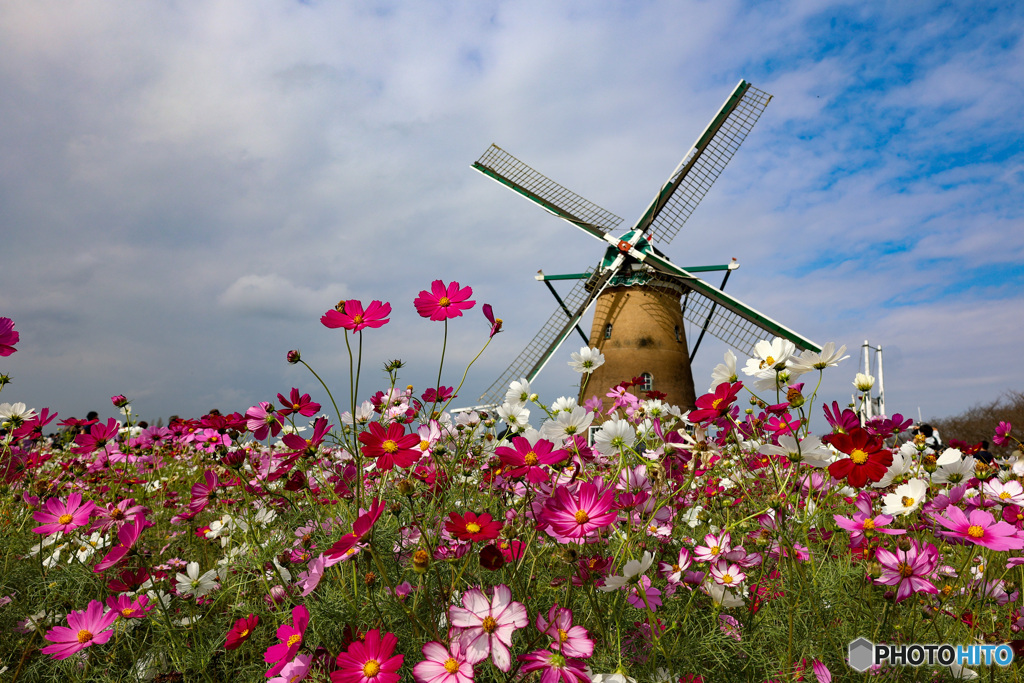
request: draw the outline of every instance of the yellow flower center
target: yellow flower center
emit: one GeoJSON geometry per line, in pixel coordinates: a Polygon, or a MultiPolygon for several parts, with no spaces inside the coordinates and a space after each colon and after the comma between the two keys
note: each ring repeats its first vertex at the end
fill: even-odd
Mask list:
{"type": "Polygon", "coordinates": [[[125,617],[129,617],[136,612],[135,608],[127,607],[120,611],[121,615],[125,617]]]}
{"type": "Polygon", "coordinates": [[[673,564],[672,567],[673,573],[677,573],[681,572],[681,567],[677,564],[673,564]]]}
{"type": "Polygon", "coordinates": [[[78,632],[77,637],[78,642],[82,644],[89,642],[93,638],[93,634],[87,630],[83,629],[78,632]]]}
{"type": "Polygon", "coordinates": [[[61,524],[65,525],[69,524],[73,522],[73,515],[65,513],[59,517],[58,522],[61,524]]]}
{"type": "Polygon", "coordinates": [[[722,398],[717,398],[712,401],[711,407],[714,409],[718,409],[723,400],[722,398]]]}
{"type": "Polygon", "coordinates": [[[379,663],[377,660],[371,659],[366,662],[363,666],[363,672],[364,676],[369,677],[374,677],[379,673],[381,668],[379,663]]]}
{"type": "Polygon", "coordinates": [[[559,641],[564,644],[569,638],[568,633],[559,627],[558,631],[559,641]]]}
{"type": "Polygon", "coordinates": [[[430,442],[427,440],[421,440],[420,445],[421,452],[422,451],[427,451],[430,447],[430,442]]]}
{"type": "Polygon", "coordinates": [[[451,300],[449,298],[445,296],[446,297],[441,297],[438,303],[439,305],[443,307],[447,306],[451,304],[451,300]]]}
{"type": "Polygon", "coordinates": [[[898,572],[902,578],[910,578],[913,574],[913,570],[911,566],[904,562],[900,562],[898,566],[898,572]]]}
{"type": "Polygon", "coordinates": [[[726,585],[730,585],[733,581],[733,577],[729,574],[727,573],[722,575],[722,583],[726,585]]]}
{"type": "Polygon", "coordinates": [[[353,318],[353,322],[356,324],[360,324],[362,323],[364,319],[363,315],[355,315],[353,318]]]}
{"type": "Polygon", "coordinates": [[[466,523],[466,529],[469,533],[476,534],[480,532],[482,528],[477,524],[472,522],[466,523]]]}
{"type": "Polygon", "coordinates": [[[982,538],[984,535],[984,530],[981,526],[973,525],[968,528],[967,533],[970,537],[975,538],[982,538]]]}
{"type": "Polygon", "coordinates": [[[495,619],[491,616],[488,616],[483,619],[481,626],[484,631],[489,634],[493,633],[497,628],[498,625],[495,619]]]}
{"type": "Polygon", "coordinates": [[[715,555],[720,554],[721,550],[720,546],[716,545],[717,546],[712,546],[710,549],[710,553],[711,555],[715,555]]]}
{"type": "Polygon", "coordinates": [[[531,450],[526,454],[524,456],[524,461],[526,465],[531,466],[535,466],[538,462],[538,458],[535,452],[531,450]]]}
{"type": "Polygon", "coordinates": [[[589,522],[590,518],[586,511],[582,510],[578,510],[575,514],[574,517],[577,523],[582,524],[589,522]]]}
{"type": "Polygon", "coordinates": [[[249,629],[244,629],[244,630],[240,632],[238,637],[240,638],[244,638],[249,635],[250,632],[249,629]]]}
{"type": "Polygon", "coordinates": [[[874,520],[869,518],[863,521],[863,529],[868,530],[874,529],[875,525],[874,520]]]}
{"type": "Polygon", "coordinates": [[[868,455],[864,450],[854,448],[850,456],[850,457],[856,465],[861,465],[868,461],[868,455]]]}
{"type": "Polygon", "coordinates": [[[292,405],[292,409],[294,410],[298,410],[300,407],[301,406],[297,403],[295,403],[292,405]]]}
{"type": "Polygon", "coordinates": [[[449,657],[443,664],[445,670],[450,674],[456,674],[459,670],[459,665],[457,661],[453,658],[449,657]]]}
{"type": "Polygon", "coordinates": [[[902,504],[905,508],[909,508],[913,506],[915,502],[915,499],[904,495],[901,499],[902,504]]]}
{"type": "Polygon", "coordinates": [[[1003,492],[999,494],[999,498],[1004,500],[1008,499],[1012,497],[1008,492],[1004,491],[1003,492]]]}
{"type": "Polygon", "coordinates": [[[299,634],[294,634],[290,636],[286,642],[286,644],[290,649],[294,645],[302,642],[302,636],[299,634]]]}
{"type": "Polygon", "coordinates": [[[388,439],[383,442],[381,446],[382,450],[386,453],[391,454],[398,452],[399,448],[397,444],[394,440],[388,439]]]}

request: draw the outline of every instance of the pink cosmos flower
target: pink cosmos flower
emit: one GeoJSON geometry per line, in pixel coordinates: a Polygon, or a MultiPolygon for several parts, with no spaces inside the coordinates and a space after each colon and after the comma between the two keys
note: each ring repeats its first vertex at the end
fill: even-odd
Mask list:
{"type": "Polygon", "coordinates": [[[293,660],[302,644],[305,632],[309,622],[309,611],[303,604],[292,609],[293,625],[283,624],[278,627],[276,635],[281,642],[267,648],[264,657],[265,662],[272,665],[265,675],[269,678],[278,675],[286,665],[293,660]]]}
{"type": "Polygon", "coordinates": [[[278,676],[270,679],[269,683],[297,683],[305,679],[310,670],[313,658],[313,654],[299,654],[290,662],[285,665],[278,676]]]}
{"type": "Polygon", "coordinates": [[[279,434],[283,426],[279,416],[274,410],[272,404],[268,402],[261,402],[256,406],[250,407],[245,414],[247,428],[253,435],[255,439],[261,441],[267,438],[268,433],[274,436],[279,434]]]}
{"type": "Polygon", "coordinates": [[[594,642],[585,628],[572,623],[572,611],[555,604],[550,608],[546,620],[539,612],[535,621],[537,629],[552,638],[552,648],[558,649],[564,655],[574,658],[588,658],[592,656],[594,648],[594,642]]]}
{"type": "Polygon", "coordinates": [[[44,525],[32,529],[36,533],[48,535],[59,532],[67,533],[88,523],[91,514],[97,505],[91,501],[82,502],[81,493],[75,492],[69,495],[65,503],[56,498],[52,498],[46,501],[44,509],[33,513],[33,518],[44,525]]]}
{"type": "Polygon", "coordinates": [[[154,606],[149,604],[149,596],[143,595],[134,599],[130,596],[126,595],[120,595],[107,597],[106,605],[121,618],[145,618],[148,612],[152,610],[154,606]]]}
{"type": "Polygon", "coordinates": [[[204,428],[196,437],[194,442],[196,447],[208,453],[214,453],[219,445],[230,446],[231,440],[227,434],[222,433],[216,429],[204,428]]]}
{"type": "Polygon", "coordinates": [[[435,641],[426,643],[421,649],[425,659],[416,665],[413,670],[413,677],[417,683],[473,683],[474,677],[473,667],[466,659],[466,655],[462,652],[459,639],[455,637],[451,644],[450,649],[435,641]]]}
{"type": "Polygon", "coordinates": [[[193,515],[197,514],[203,510],[216,496],[216,490],[220,485],[219,476],[212,470],[206,470],[204,473],[204,482],[198,482],[191,487],[191,499],[188,506],[193,515]]]}
{"type": "Polygon", "coordinates": [[[471,287],[460,288],[459,282],[454,281],[446,286],[441,279],[432,282],[430,292],[423,290],[413,303],[421,316],[435,321],[439,321],[461,316],[463,311],[468,309],[475,305],[475,301],[468,300],[472,293],[471,287]]]}
{"type": "Polygon", "coordinates": [[[698,561],[713,561],[731,550],[731,536],[729,532],[724,532],[720,534],[706,534],[704,541],[704,545],[696,546],[694,550],[694,558],[698,561]]]}
{"type": "Polygon", "coordinates": [[[568,487],[561,485],[556,487],[541,513],[541,520],[547,523],[546,533],[562,543],[581,543],[589,536],[614,522],[618,513],[612,509],[614,498],[614,489],[604,489],[603,482],[599,479],[594,482],[583,482],[579,484],[575,494],[571,493],[568,487]]]}
{"type": "Polygon", "coordinates": [[[120,426],[117,420],[110,417],[105,425],[99,424],[93,424],[88,433],[80,434],[75,437],[75,442],[79,446],[72,451],[78,454],[87,454],[99,449],[105,450],[108,445],[116,441],[119,432],[120,426]]]}
{"type": "Polygon", "coordinates": [[[460,630],[460,643],[467,656],[468,663],[475,664],[487,658],[489,654],[494,665],[506,674],[511,668],[510,644],[513,632],[526,626],[528,622],[527,610],[523,604],[511,600],[511,591],[507,585],[501,584],[494,587],[490,601],[479,588],[472,588],[463,594],[463,607],[453,606],[449,608],[449,622],[460,630]]]}
{"type": "Polygon", "coordinates": [[[931,515],[934,521],[950,530],[943,534],[948,537],[960,539],[998,551],[1024,548],[1024,539],[1018,538],[1016,527],[1003,521],[995,522],[991,514],[979,509],[972,510],[969,517],[960,509],[952,505],[945,508],[945,516],[931,515]]]}
{"type": "Polygon", "coordinates": [[[93,599],[84,612],[72,612],[67,615],[68,627],[54,627],[45,634],[44,638],[55,644],[41,648],[42,653],[51,654],[54,659],[62,660],[92,645],[106,643],[113,634],[113,630],[108,630],[117,618],[119,613],[111,610],[104,612],[103,603],[93,599]]]}
{"type": "Polygon", "coordinates": [[[374,629],[366,633],[365,640],[352,642],[347,651],[339,654],[336,661],[339,669],[331,673],[331,680],[335,683],[397,683],[401,678],[396,672],[400,669],[404,661],[404,655],[392,655],[397,643],[397,637],[390,632],[381,637],[379,630],[374,629]]]}
{"type": "Polygon", "coordinates": [[[540,681],[546,683],[589,683],[591,679],[585,663],[581,660],[566,657],[559,653],[546,650],[537,650],[517,657],[518,661],[523,662],[521,669],[523,673],[527,673],[538,670],[542,671],[540,681]]]}
{"type": "Polygon", "coordinates": [[[539,483],[549,480],[549,472],[542,466],[558,463],[569,457],[568,451],[561,449],[553,450],[555,444],[545,439],[538,439],[535,444],[531,444],[529,440],[521,436],[517,436],[512,439],[513,448],[505,446],[497,448],[495,452],[500,458],[502,463],[509,468],[503,475],[512,478],[525,476],[530,483],[539,483]]]}
{"type": "Polygon", "coordinates": [[[0,357],[6,357],[11,355],[18,350],[13,347],[20,341],[20,334],[14,330],[14,324],[12,319],[5,317],[0,317],[0,357]]]}
{"type": "Polygon", "coordinates": [[[893,517],[888,515],[879,515],[872,517],[870,513],[860,511],[854,515],[853,519],[843,517],[837,514],[833,515],[836,524],[842,528],[850,532],[850,548],[857,548],[864,542],[868,533],[875,532],[890,535],[899,535],[907,533],[905,529],[889,529],[884,527],[893,521],[893,517]]]}
{"type": "Polygon", "coordinates": [[[142,530],[154,524],[138,514],[130,523],[122,525],[118,532],[118,544],[108,552],[106,556],[93,568],[95,573],[102,572],[114,566],[126,556],[141,535],[142,530]]]}
{"type": "Polygon", "coordinates": [[[744,580],[746,576],[738,565],[724,561],[719,561],[711,567],[710,573],[713,579],[717,584],[731,588],[735,587],[744,580]]]}
{"type": "Polygon", "coordinates": [[[298,388],[292,388],[287,399],[280,393],[277,396],[283,407],[280,413],[283,417],[296,413],[308,417],[315,415],[321,408],[320,404],[312,401],[309,394],[302,394],[300,397],[298,388]]]}
{"type": "Polygon", "coordinates": [[[489,338],[491,338],[496,334],[502,331],[503,320],[499,318],[495,318],[491,304],[483,304],[482,309],[483,313],[491,326],[489,338]]]}
{"type": "Polygon", "coordinates": [[[1000,446],[1004,446],[1010,438],[1009,436],[1012,429],[1011,423],[1003,421],[1000,421],[996,429],[992,440],[995,445],[1000,446]]]}
{"type": "Polygon", "coordinates": [[[679,583],[682,579],[683,573],[688,569],[692,562],[689,550],[684,547],[680,549],[676,563],[663,562],[659,563],[659,572],[670,584],[679,583]]]}
{"type": "Polygon", "coordinates": [[[898,585],[895,601],[899,602],[918,592],[937,594],[938,590],[927,578],[934,571],[938,561],[938,550],[934,545],[928,544],[922,549],[915,541],[911,541],[911,547],[905,551],[897,549],[895,553],[883,548],[876,549],[876,558],[883,567],[882,575],[874,581],[882,585],[898,585]]]}
{"type": "MultiPolygon", "coordinates": [[[[368,535],[386,507],[384,501],[374,498],[368,511],[361,511],[353,525],[353,531],[345,535],[331,546],[324,554],[328,560],[344,557],[351,549],[355,547],[368,535]]],[[[332,562],[325,566],[331,566],[332,562]]]]}
{"type": "Polygon", "coordinates": [[[329,310],[321,317],[321,321],[324,326],[334,329],[343,328],[356,333],[367,327],[378,328],[389,322],[391,307],[390,303],[374,300],[364,309],[360,301],[353,299],[339,303],[337,308],[329,310]]]}

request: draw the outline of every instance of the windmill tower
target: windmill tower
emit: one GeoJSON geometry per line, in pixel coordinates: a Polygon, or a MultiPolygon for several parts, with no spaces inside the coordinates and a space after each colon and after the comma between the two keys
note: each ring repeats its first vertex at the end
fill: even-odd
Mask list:
{"type": "Polygon", "coordinates": [[[523,376],[532,382],[574,329],[592,347],[604,352],[607,362],[593,373],[586,392],[600,394],[621,381],[643,376],[649,388],[667,394],[667,401],[685,408],[693,405],[695,393],[690,363],[706,332],[716,336],[745,355],[751,355],[755,343],[764,337],[779,336],[792,341],[798,348],[821,351],[818,345],[723,292],[726,279],[737,264],[680,268],[651,243],[664,247],[675,237],[759,118],[772,97],[742,80],[637,221],[617,238],[612,231],[621,230],[622,219],[568,190],[493,144],[472,167],[606,244],[603,261],[585,273],[536,277],[550,288],[559,306],[524,350],[480,398],[482,405],[500,404],[509,383],[523,376]],[[695,273],[725,271],[723,282],[719,288],[697,277],[695,273]],[[553,280],[577,280],[569,295],[561,297],[550,284],[553,280]],[[592,304],[596,310],[589,339],[578,325],[592,304]],[[701,329],[691,349],[687,344],[683,319],[701,329]]]}

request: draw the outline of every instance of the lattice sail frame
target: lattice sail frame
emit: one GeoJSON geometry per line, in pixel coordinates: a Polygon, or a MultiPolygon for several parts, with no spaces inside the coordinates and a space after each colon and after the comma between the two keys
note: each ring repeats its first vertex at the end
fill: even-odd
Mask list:
{"type": "Polygon", "coordinates": [[[734,312],[719,305],[710,299],[690,289],[682,298],[682,311],[684,319],[701,329],[706,329],[707,333],[715,337],[747,357],[753,357],[755,344],[766,337],[765,331],[760,325],[734,312]]]}

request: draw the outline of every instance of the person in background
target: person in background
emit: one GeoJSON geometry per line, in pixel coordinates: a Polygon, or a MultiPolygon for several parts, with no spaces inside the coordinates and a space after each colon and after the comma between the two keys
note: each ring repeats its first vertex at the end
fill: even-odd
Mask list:
{"type": "Polygon", "coordinates": [[[994,462],[994,456],[989,450],[989,444],[988,440],[981,440],[981,448],[977,451],[973,453],[973,457],[977,460],[983,462],[987,465],[992,465],[994,462]]]}

